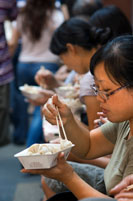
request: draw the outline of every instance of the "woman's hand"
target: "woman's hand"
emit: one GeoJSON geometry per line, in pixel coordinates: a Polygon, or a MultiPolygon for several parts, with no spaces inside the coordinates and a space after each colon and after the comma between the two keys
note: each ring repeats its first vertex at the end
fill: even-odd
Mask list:
{"type": "Polygon", "coordinates": [[[54,125],[56,125],[56,117],[58,114],[56,107],[58,108],[60,114],[64,125],[70,121],[71,121],[71,120],[73,117],[72,113],[69,107],[64,103],[59,100],[57,95],[54,95],[53,97],[48,100],[48,101],[44,106],[42,110],[42,112],[45,117],[47,121],[54,125]]]}
{"type": "Polygon", "coordinates": [[[57,160],[57,165],[55,167],[48,169],[38,169],[32,170],[26,169],[22,169],[21,172],[24,173],[38,174],[46,176],[46,177],[58,180],[64,183],[65,183],[69,182],[72,177],[72,176],[74,172],[73,168],[67,163],[64,157],[64,153],[62,152],[60,153],[59,154],[57,160]]]}
{"type": "Polygon", "coordinates": [[[97,114],[99,117],[99,119],[95,119],[94,122],[94,128],[97,128],[108,121],[108,120],[103,113],[104,112],[97,112],[97,114]]]}
{"type": "Polygon", "coordinates": [[[132,201],[133,199],[133,174],[131,175],[130,175],[126,177],[116,186],[112,189],[111,188],[110,194],[115,195],[115,198],[119,201],[132,201]],[[132,184],[132,188],[130,188],[131,186],[132,184]]]}
{"type": "Polygon", "coordinates": [[[40,94],[43,96],[40,98],[38,98],[34,100],[32,99],[28,99],[29,102],[35,106],[41,106],[45,104],[48,100],[48,99],[54,95],[54,92],[51,90],[42,89],[40,92],[40,94]]]}
{"type": "Polygon", "coordinates": [[[52,73],[48,70],[44,69],[46,68],[41,67],[39,71],[36,73],[35,77],[35,81],[36,81],[38,85],[42,86],[44,88],[48,89],[52,89],[58,87],[58,82],[53,74],[54,73],[52,73]]]}

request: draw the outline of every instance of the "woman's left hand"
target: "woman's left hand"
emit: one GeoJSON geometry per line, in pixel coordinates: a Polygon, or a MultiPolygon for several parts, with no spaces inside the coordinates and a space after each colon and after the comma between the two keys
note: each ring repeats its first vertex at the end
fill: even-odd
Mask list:
{"type": "Polygon", "coordinates": [[[41,106],[45,104],[48,100],[48,99],[54,95],[54,92],[51,90],[42,89],[40,92],[40,94],[43,96],[39,98],[34,99],[36,100],[30,99],[28,99],[28,103],[29,101],[32,105],[37,106],[41,106]]]}
{"type": "Polygon", "coordinates": [[[133,199],[133,174],[131,175],[130,175],[126,177],[117,185],[112,189],[111,188],[110,194],[115,195],[115,199],[117,199],[119,201],[132,201],[133,199]]]}
{"type": "Polygon", "coordinates": [[[133,192],[122,192],[120,193],[115,196],[115,200],[116,199],[119,201],[133,201],[133,192]]]}
{"type": "Polygon", "coordinates": [[[73,168],[67,163],[64,157],[64,153],[62,152],[60,153],[59,154],[57,160],[57,165],[55,167],[48,169],[31,169],[33,170],[27,169],[22,169],[21,172],[23,173],[38,174],[46,176],[46,177],[58,180],[64,183],[65,183],[69,182],[72,177],[72,176],[74,172],[73,168]]]}

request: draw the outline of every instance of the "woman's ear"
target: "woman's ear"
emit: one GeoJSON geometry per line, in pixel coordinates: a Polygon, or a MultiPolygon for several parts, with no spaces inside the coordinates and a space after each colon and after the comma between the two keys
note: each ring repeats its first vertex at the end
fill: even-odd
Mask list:
{"type": "Polygon", "coordinates": [[[76,53],[76,47],[70,43],[67,43],[66,46],[69,53],[74,54],[76,53]]]}

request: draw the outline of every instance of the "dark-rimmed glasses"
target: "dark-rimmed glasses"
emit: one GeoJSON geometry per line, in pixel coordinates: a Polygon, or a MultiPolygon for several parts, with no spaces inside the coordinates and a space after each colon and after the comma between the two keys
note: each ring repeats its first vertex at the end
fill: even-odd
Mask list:
{"type": "Polygon", "coordinates": [[[91,85],[92,90],[94,91],[95,95],[99,95],[104,101],[106,101],[110,98],[108,97],[114,94],[122,89],[127,88],[125,87],[130,86],[128,85],[122,86],[114,90],[109,93],[106,92],[98,89],[98,87],[94,84],[95,85],[91,85]]]}

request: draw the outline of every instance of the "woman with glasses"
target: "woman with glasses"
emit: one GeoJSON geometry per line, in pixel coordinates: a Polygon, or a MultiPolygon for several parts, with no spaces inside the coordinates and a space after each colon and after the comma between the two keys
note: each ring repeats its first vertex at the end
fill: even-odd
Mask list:
{"type": "MultiPolygon", "coordinates": [[[[70,109],[65,104],[60,101],[56,95],[52,97],[52,104],[50,100],[43,108],[43,113],[48,121],[53,124],[56,124],[57,110],[54,108],[58,107],[67,135],[68,139],[72,141],[75,146],[72,151],[76,155],[86,159],[92,159],[110,154],[113,154],[110,161],[104,172],[104,180],[106,191],[106,193],[99,192],[93,185],[90,185],[83,181],[70,165],[65,161],[63,152],[58,155],[58,162],[57,166],[48,170],[24,170],[21,172],[29,172],[35,174],[40,174],[63,182],[74,195],[74,200],[77,200],[89,197],[110,198],[111,194],[110,193],[111,189],[113,188],[127,176],[133,174],[133,75],[133,36],[129,35],[127,36],[120,36],[110,42],[104,47],[99,50],[92,58],[90,64],[91,72],[94,76],[96,86],[95,90],[103,112],[110,121],[102,126],[89,132],[87,128],[83,127],[74,117],[70,109]]],[[[58,200],[58,195],[56,195],[56,200],[58,200]]],[[[95,175],[93,175],[94,179],[95,181],[95,175]]]]}
{"type": "MultiPolygon", "coordinates": [[[[53,53],[60,56],[63,61],[68,67],[69,69],[74,70],[80,74],[84,74],[87,73],[82,80],[80,84],[80,96],[85,104],[87,109],[87,115],[89,127],[91,131],[94,127],[94,120],[98,118],[97,113],[100,109],[98,101],[96,100],[96,96],[90,86],[94,81],[94,79],[90,72],[88,72],[90,68],[89,64],[91,58],[98,48],[107,43],[108,40],[111,40],[111,38],[121,34],[132,33],[131,25],[125,16],[120,9],[114,6],[111,6],[105,9],[109,11],[105,13],[103,9],[99,10],[98,18],[100,18],[99,23],[96,17],[93,20],[93,16],[89,19],[91,24],[94,26],[89,25],[89,23],[80,19],[72,18],[62,24],[55,32],[52,38],[50,48],[53,53]],[[107,27],[106,19],[106,18],[113,23],[107,27]],[[96,26],[94,29],[95,24],[96,22],[96,26]],[[123,23],[118,23],[121,21],[123,23]],[[105,26],[103,28],[104,22],[105,26]]],[[[71,154],[70,153],[68,160],[74,161],[76,162],[70,162],[75,170],[85,181],[95,185],[98,190],[104,191],[104,185],[101,184],[103,181],[103,168],[105,168],[109,161],[109,158],[106,157],[98,158],[94,160],[86,160],[80,159],[71,154]],[[94,174],[95,176],[95,182],[99,181],[99,185],[96,186],[94,183],[94,174]],[[87,165],[89,164],[87,163],[95,165],[95,170],[93,166],[87,165]]],[[[57,181],[47,179],[46,182],[54,191],[59,192],[66,190],[64,186],[57,181]]],[[[43,188],[46,196],[47,188],[43,179],[43,188]]]]}

